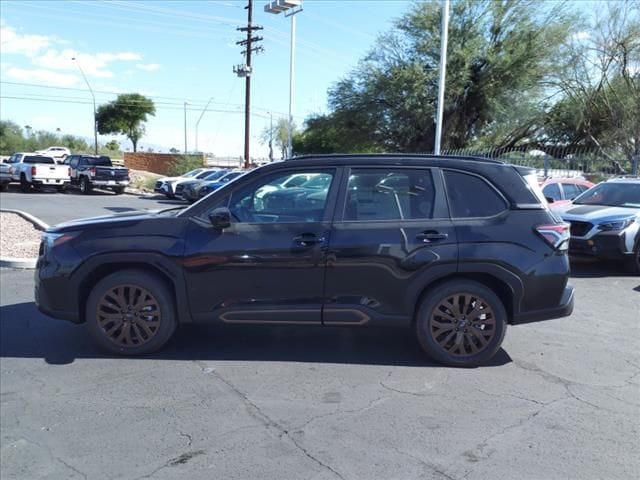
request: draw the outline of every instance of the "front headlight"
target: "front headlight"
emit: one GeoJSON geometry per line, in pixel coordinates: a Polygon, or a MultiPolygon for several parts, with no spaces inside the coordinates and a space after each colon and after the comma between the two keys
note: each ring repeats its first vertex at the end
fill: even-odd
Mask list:
{"type": "Polygon", "coordinates": [[[42,235],[42,240],[44,248],[44,253],[49,252],[52,248],[63,244],[77,236],[79,232],[65,233],[54,233],[44,232],[42,235]]]}
{"type": "Polygon", "coordinates": [[[601,230],[606,231],[623,230],[630,226],[635,221],[635,217],[625,219],[617,220],[600,224],[598,227],[601,230]]]}

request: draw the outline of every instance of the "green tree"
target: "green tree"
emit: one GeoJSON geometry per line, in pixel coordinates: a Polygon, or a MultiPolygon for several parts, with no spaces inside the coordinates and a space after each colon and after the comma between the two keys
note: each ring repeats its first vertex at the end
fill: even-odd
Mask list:
{"type": "Polygon", "coordinates": [[[25,150],[25,139],[22,132],[22,128],[14,122],[2,120],[0,123],[0,154],[5,155],[10,155],[17,151],[25,150]]]}
{"type": "MultiPolygon", "coordinates": [[[[283,159],[287,156],[288,136],[288,123],[286,118],[279,118],[276,123],[272,128],[269,126],[263,129],[261,136],[261,142],[269,146],[270,142],[273,149],[274,143],[277,150],[280,154],[280,158],[283,159]]],[[[294,123],[292,123],[292,136],[296,136],[297,129],[294,123]]]]}
{"type": "Polygon", "coordinates": [[[145,127],[143,123],[147,121],[148,115],[155,116],[155,107],[153,101],[137,93],[119,95],[115,101],[100,106],[96,113],[96,117],[99,134],[123,134],[132,141],[133,151],[136,152],[139,139],[143,137],[145,132],[145,127]]]}
{"type": "Polygon", "coordinates": [[[558,73],[557,86],[562,90],[562,97],[550,111],[545,126],[545,132],[549,141],[575,147],[594,149],[614,163],[622,159],[629,161],[635,156],[640,156],[640,4],[632,1],[609,3],[606,12],[599,12],[598,16],[592,19],[582,38],[575,39],[569,46],[558,73]]]}
{"type": "MultiPolygon", "coordinates": [[[[477,144],[489,136],[495,146],[509,146],[527,140],[539,130],[545,109],[546,81],[555,69],[558,52],[572,31],[573,19],[562,4],[547,4],[543,11],[539,2],[532,0],[461,0],[452,3],[447,62],[447,78],[445,94],[443,148],[460,148],[477,144]]],[[[440,53],[441,21],[441,6],[439,2],[417,3],[396,22],[393,30],[379,38],[369,54],[346,76],[328,90],[330,114],[324,119],[307,122],[307,130],[322,127],[320,131],[303,133],[303,138],[321,137],[322,132],[340,134],[323,144],[331,149],[346,150],[354,146],[368,150],[425,152],[433,150],[440,53]]]]}

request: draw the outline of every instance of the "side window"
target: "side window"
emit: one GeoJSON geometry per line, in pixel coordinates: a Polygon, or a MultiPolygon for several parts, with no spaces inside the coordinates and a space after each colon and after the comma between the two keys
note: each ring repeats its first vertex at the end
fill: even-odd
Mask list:
{"type": "Polygon", "coordinates": [[[451,212],[453,218],[487,217],[496,215],[507,209],[507,205],[504,199],[484,180],[477,176],[455,171],[445,170],[444,173],[447,191],[451,212]]]}
{"type": "Polygon", "coordinates": [[[273,174],[240,188],[233,193],[229,205],[233,221],[247,223],[287,223],[318,222],[323,219],[328,192],[334,176],[334,170],[309,171],[309,179],[294,188],[287,185],[292,176],[299,175],[299,171],[273,174]]]}
{"type": "Polygon", "coordinates": [[[75,169],[76,168],[78,167],[79,159],[79,157],[71,157],[70,164],[71,168],[75,169]]]}
{"type": "Polygon", "coordinates": [[[434,197],[434,187],[430,170],[417,169],[413,170],[407,169],[352,169],[347,186],[343,219],[347,221],[367,221],[428,219],[433,217],[434,197]]]}
{"type": "Polygon", "coordinates": [[[559,185],[555,183],[553,183],[546,185],[543,189],[543,193],[546,198],[551,198],[555,201],[562,200],[562,195],[560,191],[559,185]]]}
{"type": "Polygon", "coordinates": [[[579,195],[582,191],[577,185],[573,184],[563,184],[563,188],[565,196],[565,199],[570,200],[572,200],[579,195]]]}

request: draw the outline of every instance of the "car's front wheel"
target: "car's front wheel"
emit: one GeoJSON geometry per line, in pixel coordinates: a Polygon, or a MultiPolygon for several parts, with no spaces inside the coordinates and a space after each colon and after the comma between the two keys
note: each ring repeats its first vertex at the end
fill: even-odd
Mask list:
{"type": "Polygon", "coordinates": [[[166,284],[156,276],[140,270],[124,270],[112,274],[99,281],[89,295],[86,307],[86,322],[91,335],[100,347],[110,352],[125,355],[140,355],[150,353],[159,349],[169,340],[177,327],[177,317],[172,294],[166,284]]]}
{"type": "Polygon", "coordinates": [[[503,303],[493,291],[478,282],[467,280],[454,280],[439,285],[425,297],[418,309],[416,319],[416,331],[419,342],[428,355],[438,362],[452,366],[468,367],[480,365],[494,356],[501,346],[506,330],[507,317],[503,303]]]}

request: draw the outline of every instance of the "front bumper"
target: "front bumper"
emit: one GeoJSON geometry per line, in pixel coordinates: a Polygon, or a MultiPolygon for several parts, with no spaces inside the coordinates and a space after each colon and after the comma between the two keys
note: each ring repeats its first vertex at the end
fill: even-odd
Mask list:
{"type": "Polygon", "coordinates": [[[59,274],[59,265],[55,262],[50,261],[43,256],[39,256],[34,276],[34,293],[35,303],[39,311],[48,316],[59,319],[68,320],[78,324],[81,320],[77,306],[77,298],[72,289],[67,279],[59,274]]]}
{"type": "Polygon", "coordinates": [[[573,256],[591,257],[604,259],[617,260],[623,259],[632,252],[627,252],[625,232],[604,232],[587,239],[571,238],[569,248],[569,254],[573,256]]]}
{"type": "Polygon", "coordinates": [[[567,285],[561,298],[560,304],[556,307],[539,310],[533,310],[514,315],[512,322],[514,324],[521,324],[542,321],[570,316],[573,312],[574,306],[574,287],[567,285]]]}

